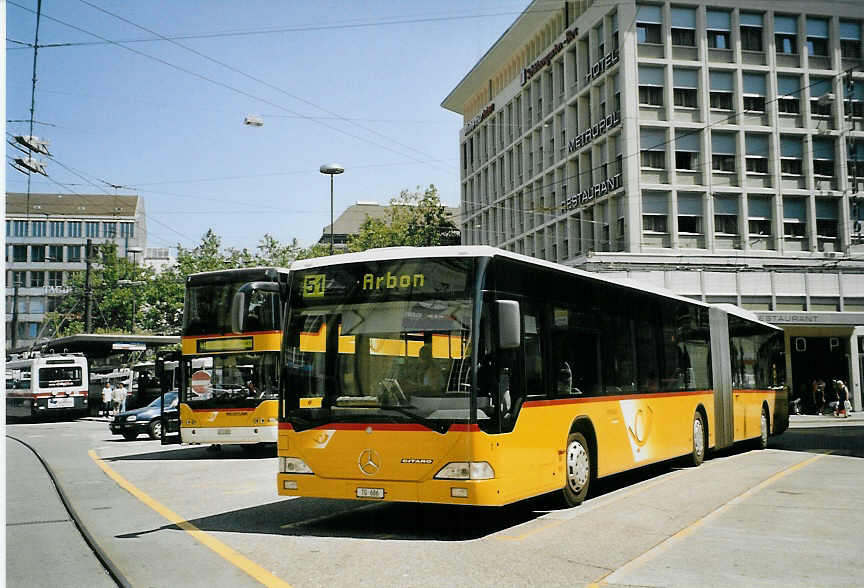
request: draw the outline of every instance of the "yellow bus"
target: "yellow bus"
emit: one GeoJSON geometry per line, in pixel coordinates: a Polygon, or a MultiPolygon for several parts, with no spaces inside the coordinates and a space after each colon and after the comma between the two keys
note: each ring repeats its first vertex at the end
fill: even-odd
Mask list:
{"type": "Polygon", "coordinates": [[[238,444],[248,448],[263,443],[276,444],[280,345],[281,339],[281,291],[287,286],[288,270],[274,268],[245,268],[197,273],[187,276],[183,318],[179,415],[180,421],[180,442],[186,444],[208,444],[217,449],[226,444],[238,444]]]}
{"type": "Polygon", "coordinates": [[[280,393],[277,488],[280,495],[328,498],[482,505],[503,505],[546,493],[556,493],[566,506],[581,503],[595,479],[675,457],[699,466],[708,450],[746,441],[765,448],[769,435],[782,433],[788,425],[783,332],[737,307],[708,305],[662,290],[546,262],[486,246],[384,249],[295,262],[289,279],[283,347],[283,380],[280,393]]]}

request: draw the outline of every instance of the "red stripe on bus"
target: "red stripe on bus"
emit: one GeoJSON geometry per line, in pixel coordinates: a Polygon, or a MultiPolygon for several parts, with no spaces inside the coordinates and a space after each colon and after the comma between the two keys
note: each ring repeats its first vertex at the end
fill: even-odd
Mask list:
{"type": "MultiPolygon", "coordinates": [[[[429,428],[419,424],[409,423],[402,424],[398,423],[331,423],[314,428],[318,430],[364,430],[368,428],[381,431],[430,431],[429,428]]],[[[452,424],[447,431],[456,432],[474,432],[480,430],[478,424],[452,424]]],[[[280,422],[278,426],[279,430],[293,430],[291,423],[284,422],[280,422]]]]}
{"type": "Polygon", "coordinates": [[[693,391],[673,392],[607,396],[601,396],[581,398],[567,398],[544,400],[531,400],[523,403],[523,407],[530,407],[549,406],[580,403],[614,401],[633,399],[661,398],[691,396],[713,394],[713,390],[702,390],[698,391],[693,391]]]}
{"type": "Polygon", "coordinates": [[[278,425],[278,429],[281,430],[293,430],[293,425],[292,427],[291,423],[285,422],[279,422],[278,425]]]}

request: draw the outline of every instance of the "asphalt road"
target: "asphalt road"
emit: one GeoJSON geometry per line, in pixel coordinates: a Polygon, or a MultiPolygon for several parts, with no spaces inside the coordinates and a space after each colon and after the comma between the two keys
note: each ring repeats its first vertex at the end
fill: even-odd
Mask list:
{"type": "MultiPolygon", "coordinates": [[[[825,417],[793,417],[793,429],[772,440],[768,451],[722,451],[697,468],[680,469],[669,463],[601,481],[588,501],[575,509],[551,510],[540,500],[499,509],[281,498],[275,492],[276,459],[265,455],[251,456],[234,447],[214,454],[197,447],[164,447],[150,440],[127,442],[110,434],[104,421],[8,425],[7,435],[30,443],[52,467],[91,534],[132,586],[238,586],[267,585],[318,586],[573,586],[593,584],[615,586],[860,586],[855,570],[861,560],[864,501],[860,488],[864,475],[864,414],[843,421],[825,417]]],[[[7,438],[7,530],[9,586],[100,586],[107,578],[78,535],[76,555],[63,554],[75,544],[74,528],[52,504],[50,481],[15,441],[7,438]],[[54,532],[50,525],[65,525],[64,549],[47,549],[41,537],[54,532]]]]}

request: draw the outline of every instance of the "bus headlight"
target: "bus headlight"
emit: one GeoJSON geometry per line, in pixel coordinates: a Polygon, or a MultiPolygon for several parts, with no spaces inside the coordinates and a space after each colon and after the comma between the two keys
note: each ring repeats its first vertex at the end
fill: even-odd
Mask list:
{"type": "Polygon", "coordinates": [[[482,480],[494,478],[494,471],[490,464],[485,462],[451,462],[445,465],[434,477],[438,479],[482,480]]]}
{"type": "Polygon", "coordinates": [[[279,462],[280,472],[288,474],[311,474],[315,473],[311,469],[302,459],[293,457],[280,457],[279,462]]]}

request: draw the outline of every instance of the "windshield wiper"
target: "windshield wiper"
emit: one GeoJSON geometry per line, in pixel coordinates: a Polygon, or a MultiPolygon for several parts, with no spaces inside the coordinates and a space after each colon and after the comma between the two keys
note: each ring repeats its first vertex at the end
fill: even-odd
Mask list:
{"type": "Polygon", "coordinates": [[[450,425],[446,422],[424,418],[400,406],[388,405],[383,405],[379,407],[383,410],[391,410],[408,417],[413,421],[441,434],[446,433],[450,425]]]}

